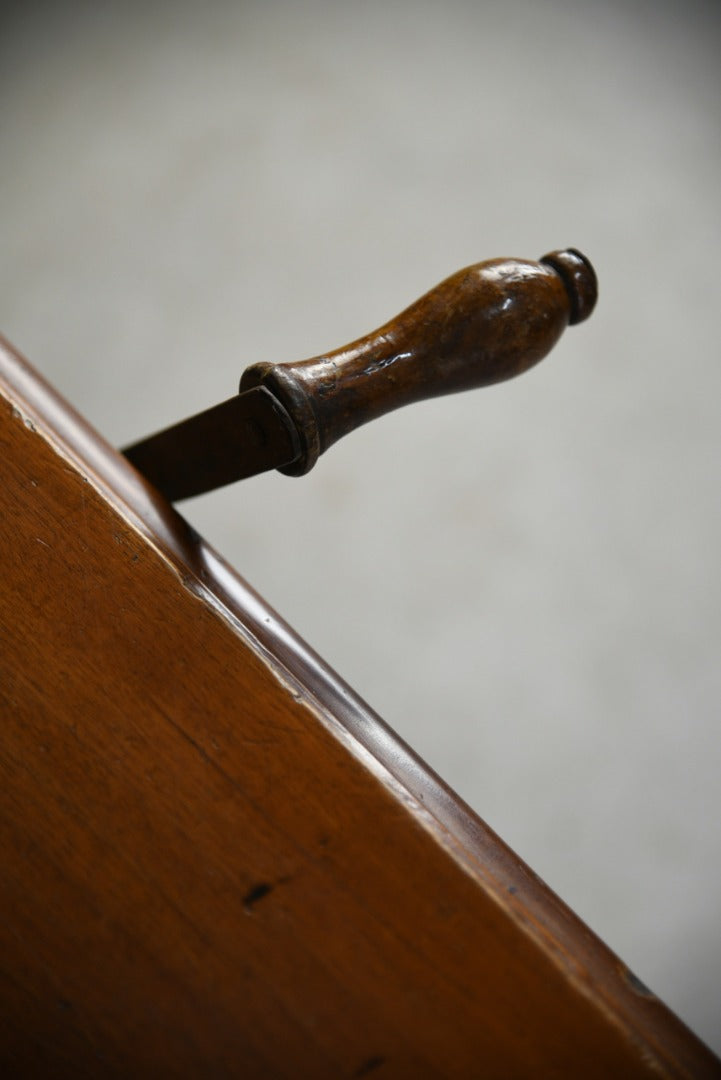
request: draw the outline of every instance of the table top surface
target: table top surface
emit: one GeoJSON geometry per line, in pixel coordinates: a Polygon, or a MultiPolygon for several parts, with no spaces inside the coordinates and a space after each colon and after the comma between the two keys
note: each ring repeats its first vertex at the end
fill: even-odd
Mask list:
{"type": "Polygon", "coordinates": [[[5,555],[0,620],[3,642],[0,814],[6,867],[2,885],[3,1026],[0,1055],[17,1069],[52,1065],[56,1074],[92,1075],[100,1059],[108,1076],[148,1067],[168,1075],[300,1075],[358,1076],[581,1075],[718,1075],[718,1061],[535,876],[291,630],[142,478],[6,345],[0,351],[1,530],[5,555]]]}

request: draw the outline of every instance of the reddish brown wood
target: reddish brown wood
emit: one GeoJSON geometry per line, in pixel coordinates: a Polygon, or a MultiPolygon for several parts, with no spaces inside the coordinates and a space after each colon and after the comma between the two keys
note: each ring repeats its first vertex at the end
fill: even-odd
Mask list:
{"type": "Polygon", "coordinates": [[[4,584],[0,593],[0,1063],[4,1075],[21,1076],[553,1077],[719,1076],[719,1062],[425,766],[340,682],[148,486],[6,347],[0,353],[0,529],[4,584]]]}

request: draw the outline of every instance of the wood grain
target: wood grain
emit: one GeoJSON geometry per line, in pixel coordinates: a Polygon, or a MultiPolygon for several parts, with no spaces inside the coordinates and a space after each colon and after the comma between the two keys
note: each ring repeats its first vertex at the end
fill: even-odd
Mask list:
{"type": "Polygon", "coordinates": [[[721,1076],[719,1062],[427,768],[293,634],[142,480],[6,346],[0,350],[0,529],[4,569],[0,601],[0,1064],[8,1076],[562,1077],[721,1076]]]}

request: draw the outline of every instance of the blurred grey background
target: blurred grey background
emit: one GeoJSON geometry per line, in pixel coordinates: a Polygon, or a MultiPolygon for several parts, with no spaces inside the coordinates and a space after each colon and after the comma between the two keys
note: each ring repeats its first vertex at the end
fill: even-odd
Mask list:
{"type": "Polygon", "coordinates": [[[518,381],[481,392],[425,403],[371,425],[335,447],[303,481],[272,474],[185,504],[185,515],[293,625],[700,1035],[721,1051],[721,663],[720,505],[721,23],[717,4],[546,0],[379,2],[30,3],[3,8],[0,42],[0,328],[109,440],[120,445],[232,394],[247,363],[302,359],[342,344],[379,325],[442,278],[469,263],[504,254],[535,258],[556,247],[577,246],[597,265],[602,297],[591,321],[569,331],[549,359],[518,381]]]}

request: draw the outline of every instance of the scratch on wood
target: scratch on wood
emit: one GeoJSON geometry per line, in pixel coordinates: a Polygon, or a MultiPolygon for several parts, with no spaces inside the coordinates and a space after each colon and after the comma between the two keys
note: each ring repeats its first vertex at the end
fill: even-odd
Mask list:
{"type": "Polygon", "coordinates": [[[246,913],[250,914],[255,904],[268,895],[272,891],[273,886],[266,882],[261,882],[252,887],[248,892],[243,899],[243,906],[246,913]]]}
{"type": "Polygon", "coordinates": [[[364,1062],[360,1066],[353,1075],[354,1078],[358,1078],[363,1077],[376,1070],[385,1064],[385,1059],[380,1056],[376,1055],[369,1058],[364,1062]]]}
{"type": "Polygon", "coordinates": [[[30,431],[35,432],[36,428],[33,422],[28,415],[23,412],[15,405],[12,406],[12,415],[14,419],[19,419],[30,431]]]}

